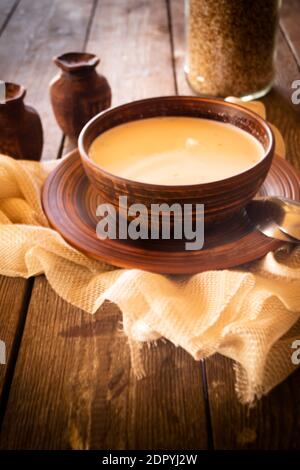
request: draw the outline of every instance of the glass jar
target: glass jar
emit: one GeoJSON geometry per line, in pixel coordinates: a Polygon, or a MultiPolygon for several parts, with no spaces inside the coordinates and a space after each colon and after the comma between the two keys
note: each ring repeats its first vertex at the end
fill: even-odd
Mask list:
{"type": "Polygon", "coordinates": [[[197,94],[208,96],[217,96],[221,97],[232,96],[240,97],[246,101],[263,96],[270,90],[274,77],[274,52],[280,0],[185,0],[186,20],[186,53],[185,70],[188,83],[197,94]]]}

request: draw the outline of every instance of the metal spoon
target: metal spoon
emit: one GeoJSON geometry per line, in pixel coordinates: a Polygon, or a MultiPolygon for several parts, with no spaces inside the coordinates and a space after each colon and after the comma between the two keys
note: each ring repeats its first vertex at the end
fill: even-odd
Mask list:
{"type": "Polygon", "coordinates": [[[286,198],[278,197],[263,197],[251,201],[246,207],[247,213],[250,219],[262,233],[269,237],[274,238],[293,243],[300,243],[300,203],[286,198]]]}

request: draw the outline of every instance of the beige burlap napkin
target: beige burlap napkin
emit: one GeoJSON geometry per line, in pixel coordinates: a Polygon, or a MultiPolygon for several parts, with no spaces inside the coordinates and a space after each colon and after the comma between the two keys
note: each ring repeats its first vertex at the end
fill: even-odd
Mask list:
{"type": "MultiPolygon", "coordinates": [[[[61,236],[50,228],[43,212],[40,198],[42,184],[50,170],[56,163],[41,163],[16,161],[6,156],[0,156],[0,273],[4,275],[28,277],[44,273],[52,287],[63,299],[90,313],[95,313],[106,298],[116,303],[122,311],[124,332],[128,336],[132,355],[133,366],[138,376],[144,375],[140,345],[145,341],[153,341],[163,336],[176,345],[182,347],[198,360],[218,352],[235,360],[236,390],[241,401],[247,403],[266,393],[290,374],[297,367],[291,361],[293,341],[300,337],[300,247],[285,246],[275,254],[271,253],[246,268],[207,272],[187,277],[164,276],[136,270],[117,269],[100,262],[88,258],[67,244],[61,236]]],[[[284,145],[277,130],[277,152],[284,154],[284,145]]],[[[265,112],[260,103],[252,103],[258,112],[265,112]]]]}

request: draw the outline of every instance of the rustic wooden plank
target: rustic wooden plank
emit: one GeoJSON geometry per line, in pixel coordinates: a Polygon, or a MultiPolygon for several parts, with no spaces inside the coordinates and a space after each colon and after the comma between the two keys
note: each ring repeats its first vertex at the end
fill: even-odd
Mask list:
{"type": "Polygon", "coordinates": [[[0,38],[0,56],[1,78],[5,80],[15,81],[24,84],[28,91],[27,103],[33,105],[41,115],[44,131],[44,144],[43,159],[55,159],[60,145],[62,135],[56,123],[50,104],[48,93],[49,82],[57,71],[52,62],[52,57],[68,50],[82,50],[84,39],[93,5],[93,0],[67,0],[63,1],[57,0],[50,1],[46,0],[22,0],[0,38]]]}
{"type": "Polygon", "coordinates": [[[0,341],[4,342],[5,346],[5,364],[0,363],[0,416],[1,413],[4,385],[6,381],[10,379],[10,375],[14,360],[13,356],[16,345],[15,340],[18,341],[18,332],[21,332],[25,314],[26,312],[26,301],[27,281],[21,278],[17,279],[0,276],[0,341]]]}
{"type": "Polygon", "coordinates": [[[297,65],[282,33],[280,33],[278,39],[276,69],[276,77],[274,86],[271,92],[262,100],[266,106],[268,119],[278,127],[284,137],[287,150],[287,158],[296,168],[300,169],[300,160],[299,156],[300,150],[300,105],[294,105],[291,98],[293,90],[291,86],[294,80],[299,79],[299,73],[297,65]]]}
{"type": "MultiPolygon", "coordinates": [[[[1,435],[1,448],[138,449],[155,449],[206,448],[207,442],[205,407],[200,366],[190,356],[168,343],[162,344],[150,351],[145,347],[144,358],[148,374],[144,380],[136,381],[130,370],[129,351],[126,338],[119,332],[121,316],[117,308],[111,304],[107,304],[92,317],[68,305],[55,295],[42,276],[35,284],[1,435]]],[[[96,10],[87,47],[101,57],[103,67],[99,69],[108,77],[112,87],[114,104],[148,96],[174,93],[174,85],[166,5],[163,0],[153,2],[115,0],[100,2],[96,10]]]]}
{"type": "Polygon", "coordinates": [[[2,25],[4,21],[5,22],[11,11],[15,6],[18,0],[1,0],[0,7],[0,25],[2,25]]]}
{"type": "Polygon", "coordinates": [[[264,397],[252,407],[241,405],[236,398],[234,388],[233,363],[229,359],[219,356],[206,360],[207,377],[209,388],[209,399],[213,430],[214,444],[215,449],[290,449],[299,449],[300,443],[300,410],[298,397],[300,382],[300,371],[296,372],[271,392],[268,396],[264,397]]]}
{"type": "MultiPolygon", "coordinates": [[[[250,409],[238,403],[234,388],[234,375],[232,361],[221,356],[217,355],[206,361],[206,374],[214,445],[215,449],[243,449],[247,448],[276,449],[300,448],[300,408],[298,404],[297,395],[300,384],[300,372],[296,373],[272,392],[269,396],[262,399],[255,407],[250,409]]],[[[300,121],[299,106],[293,106],[291,100],[291,82],[299,77],[298,66],[281,32],[278,37],[277,58],[277,69],[275,85],[271,93],[263,99],[266,106],[269,120],[279,128],[284,136],[287,147],[287,156],[299,169],[300,165],[300,121]]],[[[183,70],[184,56],[184,39],[183,6],[180,0],[171,2],[171,7],[176,69],[178,88],[179,94],[192,94],[186,82],[183,70]]],[[[300,37],[298,28],[298,35],[293,38],[295,45],[300,37]]],[[[294,15],[292,8],[289,15],[294,15]]],[[[296,2],[286,2],[293,3],[294,10],[296,2]]],[[[292,31],[296,34],[296,26],[292,31]]]]}
{"type": "Polygon", "coordinates": [[[185,53],[185,20],[184,3],[180,0],[168,0],[169,7],[171,19],[172,35],[173,39],[174,57],[174,63],[176,78],[178,93],[181,95],[196,95],[193,91],[189,86],[186,80],[184,71],[185,53]]]}
{"type": "Polygon", "coordinates": [[[281,8],[281,18],[280,22],[281,28],[285,36],[290,47],[297,62],[300,68],[300,36],[299,32],[300,16],[300,0],[283,0],[281,8]]]}
{"type": "MultiPolygon", "coordinates": [[[[23,279],[17,279],[0,276],[0,341],[4,343],[5,353],[5,365],[0,360],[0,422],[5,408],[9,386],[12,378],[16,357],[26,315],[26,309],[29,301],[30,287],[30,283],[23,279]]],[[[1,0],[0,5],[0,37],[15,12],[20,0],[1,0]]],[[[1,80],[3,78],[1,68],[1,80]]]]}
{"type": "Polygon", "coordinates": [[[203,445],[205,429],[202,424],[203,411],[199,397],[201,383],[200,368],[194,368],[194,364],[186,353],[167,344],[161,344],[147,355],[145,364],[149,374],[148,378],[137,381],[130,371],[129,348],[120,326],[121,315],[117,307],[107,303],[93,317],[69,305],[55,295],[41,276],[36,281],[28,315],[9,403],[1,436],[1,448],[62,449],[81,449],[96,448],[110,449],[193,448],[203,445]]]}
{"type": "Polygon", "coordinates": [[[21,0],[1,0],[0,7],[0,37],[3,32],[11,17],[20,1],[21,0]]]}
{"type": "Polygon", "coordinates": [[[145,2],[141,0],[130,0],[125,2],[121,0],[103,0],[98,6],[95,19],[92,25],[91,32],[87,47],[92,51],[96,51],[101,59],[100,70],[108,79],[112,89],[112,106],[137,99],[153,96],[174,94],[174,85],[171,65],[170,44],[168,24],[165,2],[161,0],[154,2],[145,2]]]}

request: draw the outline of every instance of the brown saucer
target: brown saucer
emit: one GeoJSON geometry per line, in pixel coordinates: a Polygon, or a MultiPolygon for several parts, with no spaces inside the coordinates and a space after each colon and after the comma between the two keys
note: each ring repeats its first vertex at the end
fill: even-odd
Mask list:
{"type": "MultiPolygon", "coordinates": [[[[170,244],[166,251],[166,244],[160,245],[159,241],[143,240],[134,241],[130,240],[99,240],[96,235],[96,224],[100,220],[96,215],[96,208],[101,202],[100,197],[90,184],[83,170],[78,152],[76,149],[50,174],[46,181],[43,189],[42,200],[45,212],[51,225],[55,229],[71,244],[79,250],[92,257],[120,267],[141,269],[159,273],[182,274],[190,274],[208,270],[229,268],[252,261],[259,258],[281,246],[282,242],[268,238],[255,229],[249,220],[245,211],[239,214],[229,221],[214,227],[205,232],[205,241],[203,250],[193,251],[180,250],[170,244]]],[[[259,194],[265,196],[271,195],[282,196],[296,200],[300,200],[300,176],[292,166],[280,157],[275,157],[272,166],[259,194]]]]}

